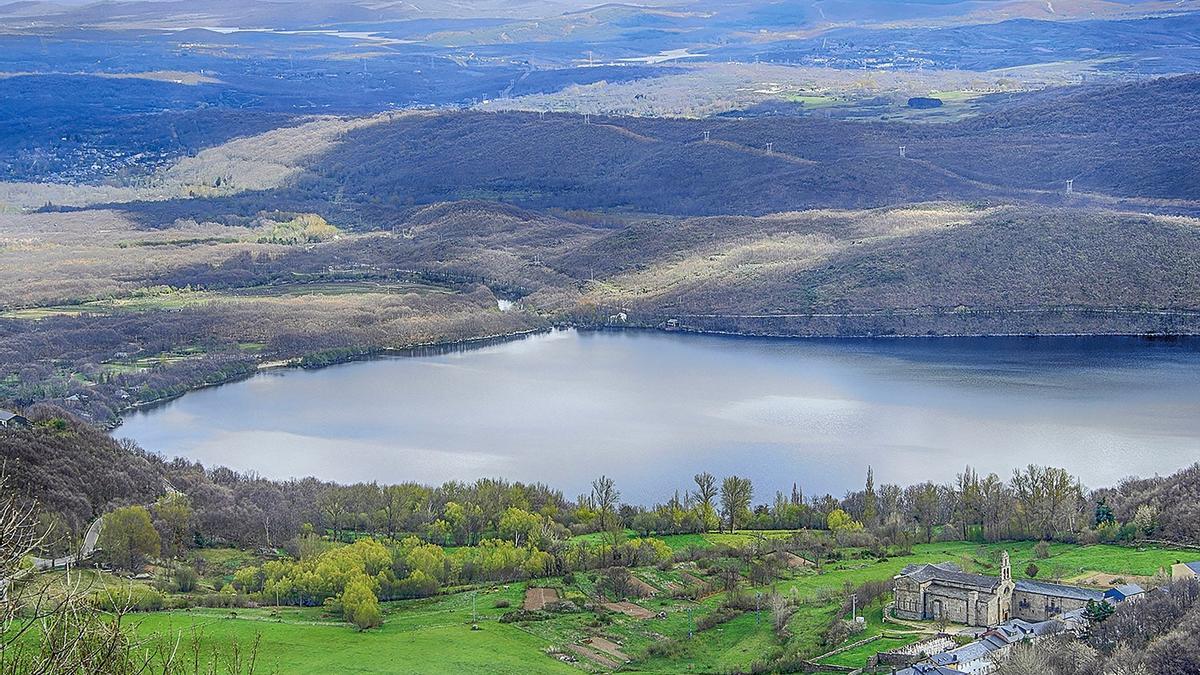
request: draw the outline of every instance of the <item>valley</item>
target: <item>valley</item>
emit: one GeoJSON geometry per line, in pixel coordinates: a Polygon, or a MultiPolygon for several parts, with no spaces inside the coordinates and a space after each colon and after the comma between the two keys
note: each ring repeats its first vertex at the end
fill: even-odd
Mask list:
{"type": "Polygon", "coordinates": [[[43,0],[0,4],[0,675],[237,675],[324,672],[853,673],[857,675],[1193,675],[1200,670],[1200,464],[1200,7],[1188,0],[656,0],[647,3],[307,0],[43,0]]]}

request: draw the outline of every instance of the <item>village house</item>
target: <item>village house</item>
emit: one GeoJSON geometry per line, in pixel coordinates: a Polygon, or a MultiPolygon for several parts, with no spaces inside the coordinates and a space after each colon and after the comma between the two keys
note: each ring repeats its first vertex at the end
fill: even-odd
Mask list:
{"type": "Polygon", "coordinates": [[[1066,585],[1028,580],[1022,580],[1015,585],[1012,597],[1012,613],[1014,617],[1030,621],[1043,621],[1055,618],[1065,613],[1086,608],[1089,601],[1098,602],[1104,601],[1105,597],[1102,591],[1066,585]]]}
{"type": "Polygon", "coordinates": [[[1171,576],[1173,580],[1177,580],[1200,577],[1200,561],[1184,563],[1177,563],[1172,566],[1171,576]]]}
{"type": "Polygon", "coordinates": [[[0,409],[0,428],[12,428],[25,427],[29,426],[29,420],[26,418],[14,412],[2,409],[0,409]]]}
{"type": "Polygon", "coordinates": [[[984,632],[974,641],[934,655],[923,662],[898,672],[907,675],[919,675],[921,667],[945,668],[954,673],[966,673],[972,675],[987,675],[996,669],[998,660],[1004,656],[1014,644],[1027,640],[1034,641],[1047,636],[1060,633],[1067,627],[1063,622],[1052,620],[1033,623],[1019,619],[1013,619],[984,632]]]}
{"type": "Polygon", "coordinates": [[[894,675],[961,675],[961,671],[926,663],[920,663],[895,672],[894,675]]]}
{"type": "Polygon", "coordinates": [[[1141,600],[1145,595],[1145,590],[1137,584],[1123,584],[1112,588],[1104,592],[1104,598],[1111,603],[1141,600]]]}

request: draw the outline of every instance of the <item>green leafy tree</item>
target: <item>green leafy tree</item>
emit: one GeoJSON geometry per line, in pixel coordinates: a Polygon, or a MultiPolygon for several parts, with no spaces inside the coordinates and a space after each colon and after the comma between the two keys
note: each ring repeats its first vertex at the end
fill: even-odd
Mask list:
{"type": "Polygon", "coordinates": [[[378,599],[375,594],[367,577],[361,574],[353,577],[347,582],[341,598],[344,617],[361,631],[380,626],[382,622],[382,613],[378,599]]]}
{"type": "Polygon", "coordinates": [[[160,553],[161,540],[152,523],[148,510],[141,506],[131,506],[118,509],[105,516],[98,544],[111,563],[120,568],[132,571],[140,570],[147,559],[160,553]]]}
{"type": "Polygon", "coordinates": [[[716,519],[716,510],[714,506],[714,501],[718,493],[716,478],[710,473],[704,472],[694,475],[694,481],[697,486],[696,498],[698,512],[706,531],[720,524],[716,519]]]}
{"type": "Polygon", "coordinates": [[[739,521],[743,519],[748,513],[753,493],[751,479],[734,476],[729,476],[723,480],[721,490],[721,498],[722,513],[728,525],[729,532],[734,532],[739,521]]]}
{"type": "Polygon", "coordinates": [[[835,533],[844,532],[860,531],[864,529],[863,523],[854,520],[851,516],[842,509],[838,508],[831,512],[827,518],[827,526],[830,531],[835,533]]]}
{"type": "Polygon", "coordinates": [[[511,539],[514,545],[519,546],[538,543],[544,519],[540,515],[515,507],[511,507],[502,514],[499,523],[499,534],[506,539],[511,539]]]}

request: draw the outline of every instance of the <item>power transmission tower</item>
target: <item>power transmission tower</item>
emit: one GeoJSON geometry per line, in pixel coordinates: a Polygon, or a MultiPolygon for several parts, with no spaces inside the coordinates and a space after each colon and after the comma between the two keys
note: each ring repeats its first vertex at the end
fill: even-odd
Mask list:
{"type": "Polygon", "coordinates": [[[769,155],[773,153],[773,142],[768,142],[766,145],[766,151],[769,155]]]}
{"type": "Polygon", "coordinates": [[[1068,179],[1066,182],[1066,194],[1071,195],[1073,192],[1073,179],[1068,179]]]}
{"type": "Polygon", "coordinates": [[[705,130],[703,133],[703,141],[708,142],[710,138],[710,131],[705,130]]]}
{"type": "Polygon", "coordinates": [[[906,146],[900,144],[899,149],[899,154],[900,158],[905,158],[906,156],[906,146]]]}
{"type": "Polygon", "coordinates": [[[590,114],[585,114],[584,117],[584,122],[586,125],[590,125],[590,114]]]}

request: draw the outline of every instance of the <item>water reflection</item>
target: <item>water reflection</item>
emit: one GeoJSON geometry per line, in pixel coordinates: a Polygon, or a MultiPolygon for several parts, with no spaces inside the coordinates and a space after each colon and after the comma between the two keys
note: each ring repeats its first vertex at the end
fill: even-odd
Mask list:
{"type": "Polygon", "coordinates": [[[809,493],[858,488],[868,463],[874,466],[877,482],[948,480],[966,464],[1007,477],[1013,467],[1033,462],[1061,464],[1094,486],[1134,474],[1167,473],[1200,459],[1200,342],[1152,342],[1130,338],[978,339],[810,341],[763,340],[654,333],[585,333],[558,331],[467,350],[423,350],[419,358],[390,358],[311,371],[275,372],[230,385],[196,392],[161,407],[131,415],[116,434],[133,438],[148,449],[277,477],[312,475],[343,481],[439,481],[493,476],[548,482],[574,496],[601,472],[614,476],[627,499],[648,502],[687,488],[694,472],[749,474],[762,501],[796,481],[809,493]]]}

